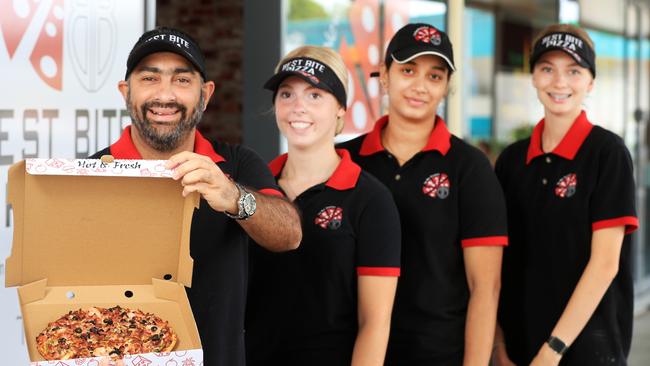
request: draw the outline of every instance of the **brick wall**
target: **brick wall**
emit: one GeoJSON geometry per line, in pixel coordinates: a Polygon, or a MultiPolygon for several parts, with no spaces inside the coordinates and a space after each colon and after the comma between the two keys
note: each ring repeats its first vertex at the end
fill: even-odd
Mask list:
{"type": "Polygon", "coordinates": [[[198,41],[206,58],[208,78],[214,81],[216,85],[215,92],[209,104],[199,128],[207,138],[236,143],[241,142],[241,127],[243,90],[242,71],[243,39],[243,0],[194,0],[190,1],[172,0],[157,0],[156,5],[156,25],[176,27],[188,33],[198,41]]]}

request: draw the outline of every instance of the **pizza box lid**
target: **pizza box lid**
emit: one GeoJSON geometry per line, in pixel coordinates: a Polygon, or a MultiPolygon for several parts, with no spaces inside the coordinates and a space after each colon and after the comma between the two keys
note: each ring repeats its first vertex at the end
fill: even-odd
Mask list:
{"type": "Polygon", "coordinates": [[[97,159],[27,159],[11,166],[8,175],[8,201],[13,209],[14,232],[11,254],[6,261],[5,286],[20,286],[47,278],[48,286],[141,284],[151,284],[152,278],[171,280],[187,286],[191,285],[193,260],[190,256],[189,241],[192,214],[199,201],[198,193],[183,198],[181,182],[171,179],[172,171],[164,169],[164,161],[146,160],[117,160],[110,162],[97,159]]]}

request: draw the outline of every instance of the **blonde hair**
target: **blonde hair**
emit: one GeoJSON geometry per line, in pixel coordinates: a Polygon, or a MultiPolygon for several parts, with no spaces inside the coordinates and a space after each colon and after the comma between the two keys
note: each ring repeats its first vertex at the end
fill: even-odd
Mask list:
{"type": "Polygon", "coordinates": [[[545,36],[552,33],[568,33],[576,36],[584,40],[588,45],[595,53],[595,45],[593,41],[587,32],[581,28],[571,24],[552,24],[542,29],[537,35],[534,39],[532,44],[536,45],[539,40],[545,36]]]}
{"type": "MultiPolygon", "coordinates": [[[[320,46],[305,45],[297,48],[291,51],[280,60],[275,69],[275,73],[279,72],[281,66],[289,60],[294,58],[303,57],[307,57],[318,61],[328,66],[335,74],[342,84],[347,97],[348,93],[348,70],[341,56],[331,48],[320,46]]],[[[342,130],[344,126],[344,121],[341,117],[337,119],[336,134],[338,135],[342,130]]],[[[346,104],[340,107],[347,108],[346,104]]]]}

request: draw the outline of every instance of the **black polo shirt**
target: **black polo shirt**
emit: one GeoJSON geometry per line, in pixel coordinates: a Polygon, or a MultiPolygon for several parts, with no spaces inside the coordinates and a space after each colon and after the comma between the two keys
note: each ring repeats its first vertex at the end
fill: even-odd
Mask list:
{"type": "MultiPolygon", "coordinates": [[[[194,261],[192,287],[186,289],[203,346],[205,366],[245,366],[244,339],[244,321],[248,266],[248,247],[249,237],[236,221],[213,209],[201,198],[199,209],[194,212],[191,229],[190,244],[190,253],[194,261]]],[[[224,173],[244,186],[251,187],[263,193],[281,195],[268,168],[261,158],[251,150],[241,146],[222,143],[210,143],[197,131],[195,137],[194,152],[210,157],[224,173]]],[[[116,143],[92,156],[98,158],[105,154],[110,154],[119,159],[141,159],[141,155],[132,143],[129,125],[116,143]]]]}
{"type": "Polygon", "coordinates": [[[402,237],[402,272],[399,280],[387,356],[386,365],[460,365],[463,359],[465,324],[469,295],[462,248],[474,246],[507,246],[505,205],[499,184],[486,157],[477,149],[450,134],[441,118],[437,117],[427,145],[401,167],[396,159],[381,145],[381,131],[389,121],[386,116],[377,121],[372,132],[339,145],[349,150],[354,161],[385,184],[392,193],[400,213],[402,237]]]}
{"type": "MultiPolygon", "coordinates": [[[[252,247],[250,284],[246,326],[248,365],[311,365],[349,365],[358,328],[357,276],[398,276],[400,272],[400,228],[398,213],[390,193],[383,185],[353,162],[346,150],[340,150],[341,162],[327,182],[313,187],[300,194],[294,201],[301,211],[303,238],[298,249],[290,252],[272,253],[259,247],[252,247]]],[[[287,159],[286,153],[269,164],[275,176],[279,177],[287,159]]]]}
{"type": "MultiPolygon", "coordinates": [[[[624,225],[628,234],[638,226],[635,209],[635,197],[632,161],[623,141],[616,135],[600,127],[591,125],[583,111],[573,124],[558,146],[550,154],[542,151],[541,137],[544,127],[544,120],[538,123],[530,138],[517,142],[505,149],[496,163],[496,172],[505,192],[508,211],[510,247],[505,250],[499,320],[505,334],[509,355],[514,362],[521,365],[528,364],[548,338],[566,306],[590,257],[592,232],[599,229],[624,225]]],[[[590,320],[563,358],[561,365],[625,365],[631,342],[633,310],[633,287],[630,236],[626,234],[621,253],[619,271],[590,320]]]]}

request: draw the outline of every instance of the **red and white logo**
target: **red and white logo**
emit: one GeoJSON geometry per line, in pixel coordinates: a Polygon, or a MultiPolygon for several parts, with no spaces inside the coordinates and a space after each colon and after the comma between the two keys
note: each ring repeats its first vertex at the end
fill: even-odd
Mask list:
{"type": "Polygon", "coordinates": [[[342,220],[343,209],[339,207],[333,206],[327,206],[319,212],[314,222],[315,224],[320,226],[324,229],[337,230],[341,226],[342,220]]]}
{"type": "Polygon", "coordinates": [[[447,174],[443,173],[436,173],[431,175],[425,180],[422,188],[422,192],[432,198],[436,198],[443,199],[447,198],[450,192],[450,182],[447,174]]]}
{"type": "Polygon", "coordinates": [[[567,198],[571,197],[575,194],[576,190],[577,182],[577,178],[575,173],[571,173],[562,177],[557,183],[554,192],[556,196],[563,198],[567,198]]]}
{"type": "Polygon", "coordinates": [[[437,46],[441,44],[441,36],[437,29],[427,26],[423,26],[416,29],[413,35],[416,40],[421,42],[430,43],[437,46]]]}
{"type": "Polygon", "coordinates": [[[63,59],[64,13],[64,0],[43,1],[33,0],[0,0],[0,26],[10,60],[15,57],[29,54],[29,61],[39,78],[52,88],[58,90],[62,90],[63,59]]]}
{"type": "Polygon", "coordinates": [[[138,355],[135,359],[132,360],[132,366],[149,366],[152,362],[152,361],[142,356],[138,355]]]}
{"type": "Polygon", "coordinates": [[[299,71],[297,72],[304,76],[308,78],[312,81],[313,84],[319,84],[320,82],[319,78],[318,78],[315,76],[304,71],[299,71]]]}

